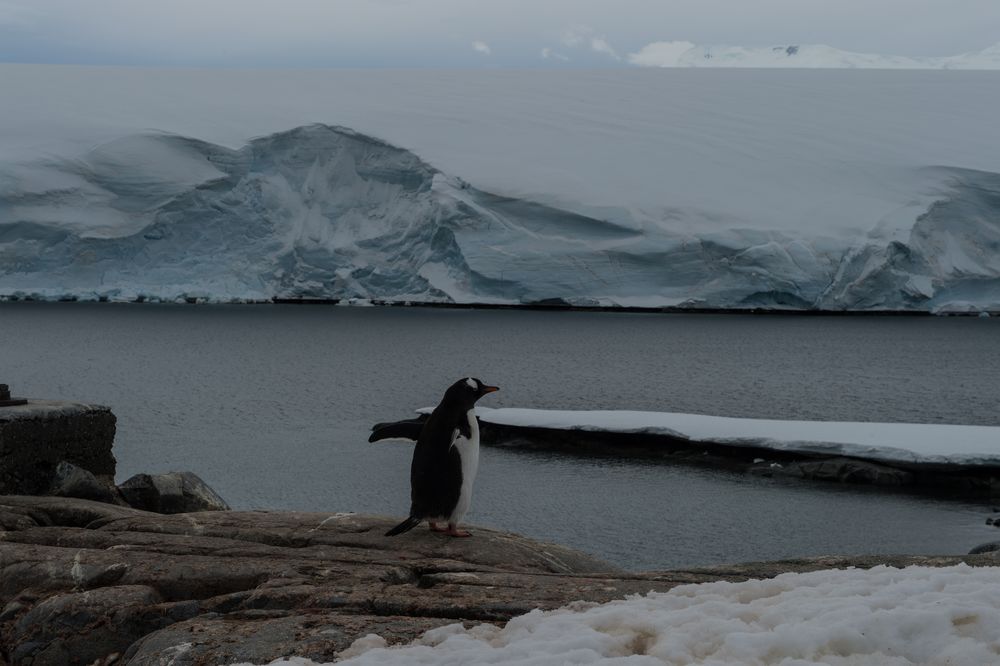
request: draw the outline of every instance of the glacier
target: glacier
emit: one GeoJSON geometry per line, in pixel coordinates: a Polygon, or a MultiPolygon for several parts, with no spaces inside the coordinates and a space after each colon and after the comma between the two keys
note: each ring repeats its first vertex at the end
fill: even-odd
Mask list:
{"type": "Polygon", "coordinates": [[[579,72],[211,71],[0,65],[0,298],[253,302],[277,299],[360,299],[421,302],[522,304],[549,301],[598,306],[869,311],[981,312],[1000,311],[1000,131],[991,115],[1000,99],[1000,77],[988,72],[819,72],[654,70],[579,72]]]}

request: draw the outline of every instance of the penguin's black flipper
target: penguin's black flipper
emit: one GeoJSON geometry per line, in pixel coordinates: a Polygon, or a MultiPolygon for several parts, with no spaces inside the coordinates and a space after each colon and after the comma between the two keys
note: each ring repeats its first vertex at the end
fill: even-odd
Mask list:
{"type": "Polygon", "coordinates": [[[415,419],[395,422],[379,423],[373,426],[371,434],[368,441],[373,442],[384,439],[393,438],[399,438],[408,439],[416,441],[419,437],[424,424],[423,420],[415,419]]]}
{"type": "Polygon", "coordinates": [[[385,537],[395,536],[409,531],[418,525],[423,519],[411,516],[384,534],[385,537]]]}

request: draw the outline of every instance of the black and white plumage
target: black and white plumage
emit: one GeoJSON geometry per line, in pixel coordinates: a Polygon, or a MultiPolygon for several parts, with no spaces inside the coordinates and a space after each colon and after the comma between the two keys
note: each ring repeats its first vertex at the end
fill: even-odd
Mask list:
{"type": "Polygon", "coordinates": [[[419,439],[420,433],[426,420],[425,418],[419,418],[393,422],[384,422],[375,424],[372,428],[372,432],[368,440],[370,443],[385,439],[407,439],[415,441],[419,439]]]}
{"type": "MultiPolygon", "coordinates": [[[[478,467],[479,445],[479,428],[474,409],[476,401],[499,388],[483,384],[480,380],[470,377],[456,382],[448,388],[443,398],[420,429],[411,464],[411,509],[407,519],[385,534],[392,537],[410,530],[424,520],[428,521],[432,530],[446,532],[452,536],[470,536],[468,532],[458,529],[458,525],[469,508],[473,483],[478,467]],[[447,522],[447,529],[437,527],[438,522],[447,522]]],[[[411,425],[405,432],[414,432],[411,425]]],[[[402,431],[395,436],[405,436],[402,431]]]]}

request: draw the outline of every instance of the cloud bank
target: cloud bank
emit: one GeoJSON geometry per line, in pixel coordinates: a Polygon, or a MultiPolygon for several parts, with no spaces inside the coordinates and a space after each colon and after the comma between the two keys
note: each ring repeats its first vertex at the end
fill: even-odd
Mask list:
{"type": "Polygon", "coordinates": [[[751,3],[734,0],[573,0],[507,0],[503,3],[470,2],[466,0],[336,0],[172,0],[168,3],[121,0],[0,0],[0,62],[17,62],[216,67],[512,67],[558,65],[568,62],[581,67],[608,67],[668,64],[679,39],[698,45],[739,44],[751,49],[778,44],[828,44],[853,53],[898,54],[902,57],[939,57],[975,51],[997,41],[1000,30],[1000,2],[993,0],[842,0],[835,3],[794,0],[757,0],[751,3]]]}

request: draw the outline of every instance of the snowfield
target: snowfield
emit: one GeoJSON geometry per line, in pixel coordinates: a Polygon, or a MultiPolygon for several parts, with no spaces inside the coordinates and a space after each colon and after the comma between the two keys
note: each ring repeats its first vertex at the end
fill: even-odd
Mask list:
{"type": "Polygon", "coordinates": [[[929,69],[1000,69],[1000,42],[980,51],[941,57],[909,57],[846,51],[821,44],[797,44],[781,45],[764,48],[750,48],[738,46],[700,45],[682,41],[653,42],[628,57],[630,63],[642,66],[667,67],[680,67],[821,68],[929,69]]]}
{"type": "Polygon", "coordinates": [[[264,300],[276,297],[515,303],[554,299],[582,305],[853,310],[1000,311],[1000,126],[1000,72],[637,69],[600,71],[223,71],[0,65],[0,296],[126,300],[264,300]]]}
{"type": "MultiPolygon", "coordinates": [[[[867,570],[827,570],[738,583],[719,582],[680,586],[666,593],[653,593],[599,605],[581,603],[550,612],[535,611],[511,620],[502,628],[484,624],[467,630],[457,624],[429,631],[412,645],[387,648],[379,637],[370,635],[355,642],[338,664],[363,665],[512,664],[538,666],[581,664],[799,666],[818,663],[833,666],[977,666],[1000,663],[1000,568],[973,568],[963,565],[945,568],[909,567],[901,570],[882,566],[867,570]]],[[[313,666],[310,660],[295,658],[272,661],[272,666],[313,666]]]]}
{"type": "MultiPolygon", "coordinates": [[[[751,446],[778,450],[820,453],[833,456],[842,455],[876,461],[965,465],[1000,465],[1000,427],[960,425],[774,420],[724,417],[696,414],[615,410],[576,411],[515,408],[492,408],[476,406],[476,414],[483,422],[509,426],[566,430],[663,434],[699,442],[712,442],[734,446],[751,446]]],[[[419,413],[429,413],[431,408],[423,408],[419,413]]]]}

